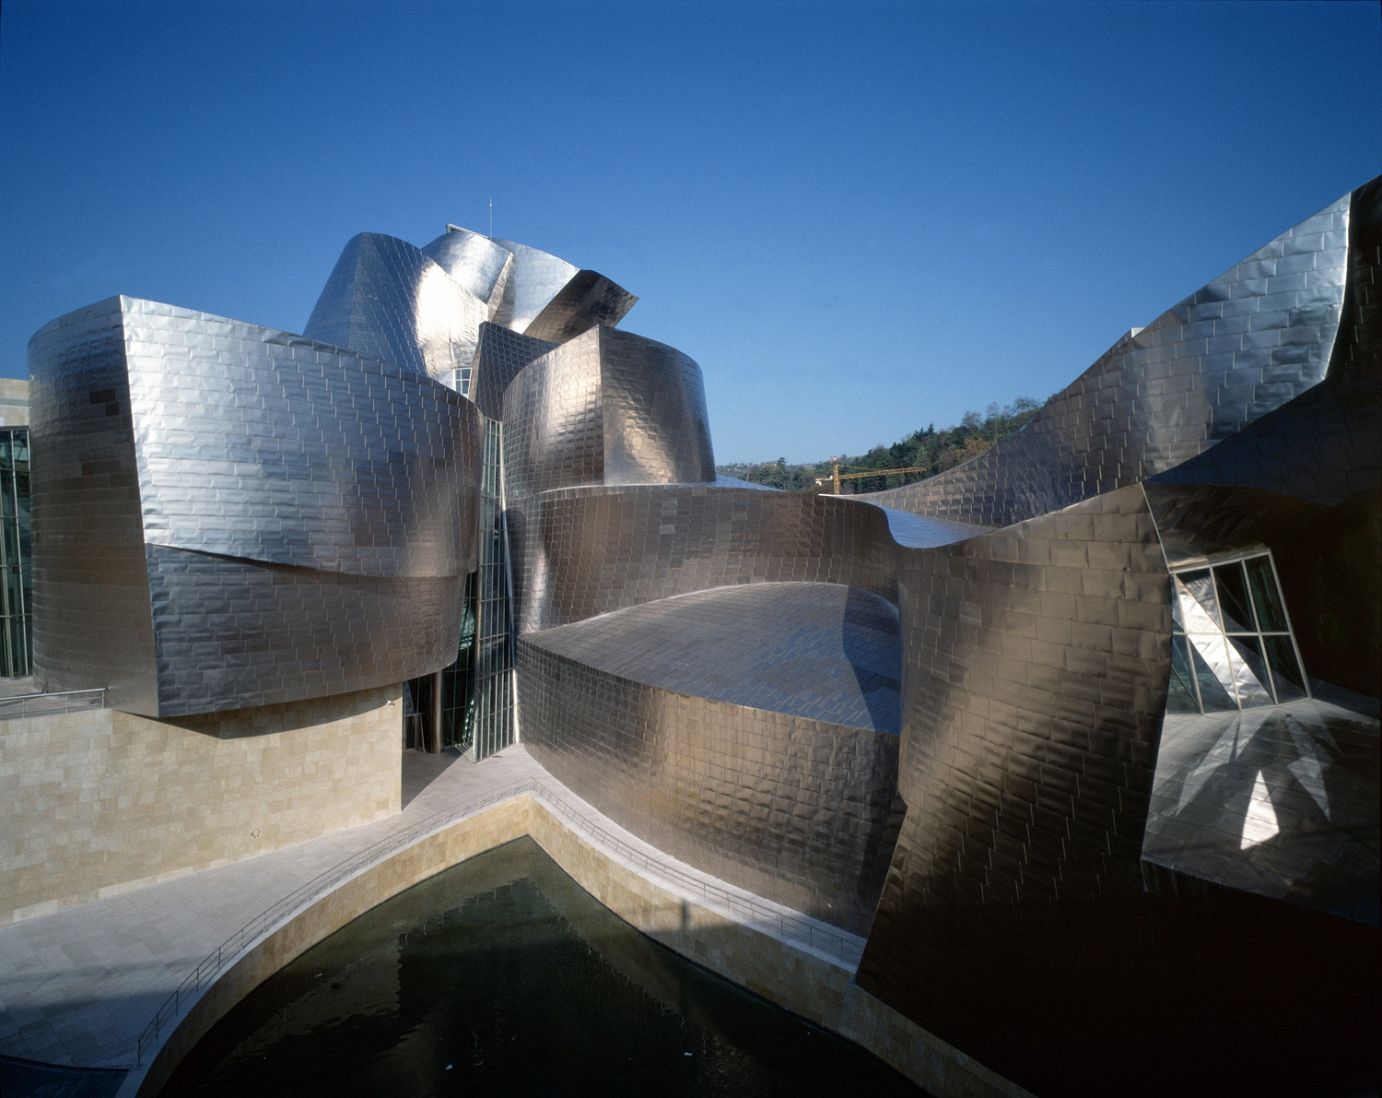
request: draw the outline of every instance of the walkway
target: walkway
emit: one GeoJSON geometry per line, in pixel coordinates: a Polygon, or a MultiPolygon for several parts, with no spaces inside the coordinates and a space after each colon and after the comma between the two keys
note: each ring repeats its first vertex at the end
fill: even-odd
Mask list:
{"type": "Polygon", "coordinates": [[[403,811],[396,816],[215,869],[201,871],[0,929],[0,1055],[74,1067],[126,1067],[133,1064],[139,1036],[184,977],[227,939],[310,880],[392,838],[402,838],[442,816],[449,822],[463,815],[463,806],[540,781],[543,799],[597,843],[675,892],[728,899],[740,922],[751,922],[772,934],[774,917],[797,927],[777,935],[800,943],[802,926],[832,942],[847,957],[858,949],[860,941],[727,885],[665,856],[603,817],[545,771],[520,745],[477,765],[449,756],[405,755],[403,811]],[[745,919],[740,904],[753,908],[745,919]]]}

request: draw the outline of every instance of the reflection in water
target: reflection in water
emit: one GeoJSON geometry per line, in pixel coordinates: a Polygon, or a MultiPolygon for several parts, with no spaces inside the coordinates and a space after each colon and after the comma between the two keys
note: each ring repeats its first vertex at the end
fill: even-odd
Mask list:
{"type": "Polygon", "coordinates": [[[919,1094],[916,1088],[868,1053],[692,965],[638,933],[585,893],[529,839],[519,840],[444,872],[360,917],[275,975],[228,1015],[190,1056],[164,1093],[214,1095],[320,1094],[373,1096],[462,1094],[792,1095],[860,1090],[874,1096],[919,1094]]]}

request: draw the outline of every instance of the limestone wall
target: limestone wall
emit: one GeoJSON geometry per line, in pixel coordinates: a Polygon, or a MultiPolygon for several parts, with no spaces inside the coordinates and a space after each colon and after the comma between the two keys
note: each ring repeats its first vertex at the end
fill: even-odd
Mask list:
{"type": "Polygon", "coordinates": [[[0,926],[184,872],[215,866],[396,813],[401,803],[400,689],[394,686],[312,700],[163,722],[110,710],[95,710],[0,721],[0,926]]]}

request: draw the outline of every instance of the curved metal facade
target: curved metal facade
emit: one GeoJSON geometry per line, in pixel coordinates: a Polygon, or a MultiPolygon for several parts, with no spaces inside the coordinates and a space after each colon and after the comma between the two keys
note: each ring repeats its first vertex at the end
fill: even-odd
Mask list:
{"type": "Polygon", "coordinates": [[[382,234],[363,233],[350,240],[330,276],[303,332],[311,338],[406,366],[449,386],[456,372],[470,364],[478,339],[479,325],[490,318],[486,305],[455,282],[439,264],[408,243],[382,234]]]}
{"type": "MultiPolygon", "coordinates": [[[[1023,1084],[1054,1092],[1183,1088],[1183,1047],[1197,1047],[1195,1087],[1344,1089],[1372,1081],[1368,1016],[1376,945],[1378,623],[1381,613],[1382,182],[1375,181],[1297,226],[1105,354],[1015,436],[967,464],[917,485],[852,500],[755,490],[715,477],[700,368],[677,350],[612,328],[635,299],[612,281],[532,248],[455,229],[423,248],[369,233],[350,242],[313,313],[307,339],[156,304],[114,298],[54,322],[32,341],[38,668],[50,686],[110,685],[116,705],[154,714],[188,713],[353,690],[438,669],[454,655],[461,586],[475,562],[481,436],[490,439],[481,590],[491,648],[515,654],[523,739],[558,778],[648,841],[724,878],[868,936],[857,982],[870,994],[1023,1084]],[[1280,622],[1219,620],[1224,668],[1195,665],[1172,611],[1172,588],[1248,575],[1251,560],[1280,578],[1280,622]],[[1289,643],[1311,678],[1228,711],[1167,709],[1289,643]]],[[[492,676],[507,698],[507,661],[492,676]]]]}
{"type": "Polygon", "coordinates": [[[393,682],[449,663],[455,651],[460,588],[476,554],[475,496],[482,419],[473,405],[408,368],[281,332],[162,304],[119,297],[62,318],[39,332],[31,342],[36,468],[36,665],[49,690],[108,685],[113,706],[149,715],[171,716],[324,696],[393,682]]]}
{"type": "Polygon", "coordinates": [[[661,598],[712,588],[755,583],[804,582],[845,584],[895,599],[895,548],[879,510],[828,497],[705,486],[558,489],[514,504],[508,516],[519,568],[515,578],[520,630],[547,629],[661,598]]]}
{"type": "MultiPolygon", "coordinates": [[[[1345,698],[1287,706],[1263,726],[1310,729],[1254,742],[1257,790],[1232,786],[1242,769],[1213,771],[1235,807],[1211,818],[1196,799],[1212,760],[1166,709],[1172,660],[1170,561],[1271,549],[1292,575],[1281,583],[1299,618],[1307,665],[1375,698],[1377,681],[1360,675],[1377,643],[1376,455],[1378,450],[1375,184],[1304,222],[1112,349],[1017,436],[967,465],[912,487],[848,501],[688,483],[617,487],[600,430],[608,388],[591,348],[568,344],[514,376],[505,404],[520,639],[520,696],[525,742],[552,770],[616,820],[698,866],[869,935],[858,983],[896,1009],[1026,1084],[1057,1091],[1097,1089],[1117,1072],[1132,1090],[1163,1091],[1181,1078],[1164,1055],[1165,1034],[1212,1030],[1257,1059],[1205,1056],[1206,1080],[1357,1079],[1366,981],[1336,959],[1376,952],[1365,851],[1377,852],[1376,789],[1357,730],[1377,723],[1345,698]],[[781,593],[799,584],[837,584],[897,607],[900,737],[824,722],[806,747],[799,722],[820,719],[807,671],[783,682],[784,635],[810,647],[781,593]],[[1331,1000],[1286,1040],[1270,1016],[1313,992],[1331,1000]],[[855,797],[854,766],[887,782],[892,741],[900,749],[896,796],[855,797]],[[1300,935],[1309,940],[1273,987],[1258,978],[1263,961],[1300,935]],[[1349,588],[1334,592],[1302,553],[1311,536],[1349,588]],[[1275,804],[1279,867],[1249,839],[1275,804]],[[1167,854],[1166,842],[1194,842],[1223,852],[1197,862],[1167,854]],[[1300,805],[1326,802],[1340,826],[1326,837],[1300,805]],[[752,610],[781,598],[779,630],[764,636],[752,610]],[[1080,1033],[1080,1065],[1050,1053],[1080,1033]],[[1272,1046],[1293,1049],[1292,1067],[1267,1066],[1272,1046]],[[1305,1045],[1332,1059],[1322,1070],[1305,1045]]],[[[1238,718],[1203,716],[1207,729],[1238,718]]]]}
{"type": "Polygon", "coordinates": [[[877,595],[833,584],[755,584],[665,599],[544,632],[527,633],[521,641],[520,699],[528,748],[583,797],[641,836],[676,856],[756,892],[859,933],[866,932],[901,814],[895,796],[900,655],[895,607],[877,595]]]}
{"type": "Polygon", "coordinates": [[[715,473],[700,368],[688,357],[663,344],[601,326],[563,344],[532,361],[510,383],[504,396],[505,464],[510,496],[520,498],[560,488],[592,484],[663,484],[714,481],[715,473]]]}
{"type": "Polygon", "coordinates": [[[925,515],[991,525],[1015,523],[1145,479],[1186,462],[1322,380],[1339,325],[1345,285],[1350,196],[1345,196],[1279,237],[1143,328],[1132,330],[1015,435],[963,465],[916,484],[865,496],[882,504],[925,515]]]}

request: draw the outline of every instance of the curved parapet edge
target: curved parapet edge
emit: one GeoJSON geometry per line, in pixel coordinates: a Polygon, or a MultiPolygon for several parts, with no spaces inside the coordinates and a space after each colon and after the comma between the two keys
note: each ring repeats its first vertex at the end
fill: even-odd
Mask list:
{"type": "Polygon", "coordinates": [[[526,749],[579,795],[659,849],[741,887],[855,933],[867,930],[898,819],[894,796],[898,741],[896,736],[659,688],[603,670],[580,658],[547,651],[539,634],[529,634],[519,640],[519,687],[526,749]]]}
{"type": "Polygon", "coordinates": [[[1013,436],[961,466],[912,485],[868,495],[882,504],[925,515],[988,525],[1008,525],[1142,480],[1186,462],[1323,380],[1338,329],[1346,279],[1349,194],[1280,236],[1143,328],[1129,333],[1013,436]]]}
{"type": "Polygon", "coordinates": [[[897,547],[881,510],[829,497],[693,485],[586,487],[549,492],[515,502],[508,514],[515,561],[515,617],[520,632],[545,629],[668,596],[739,584],[792,581],[838,583],[861,588],[895,601],[897,547]]]}

